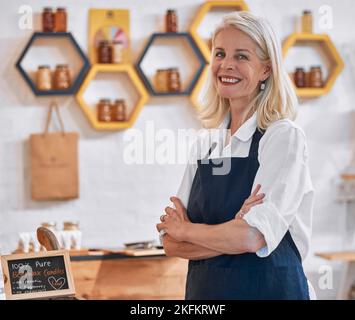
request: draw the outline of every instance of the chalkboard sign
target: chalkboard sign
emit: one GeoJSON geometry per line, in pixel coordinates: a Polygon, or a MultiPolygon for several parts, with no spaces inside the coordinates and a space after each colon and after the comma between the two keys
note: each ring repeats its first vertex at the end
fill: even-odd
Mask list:
{"type": "Polygon", "coordinates": [[[70,296],[75,294],[74,284],[71,272],[69,255],[67,251],[52,251],[32,254],[18,254],[3,256],[1,258],[2,269],[3,267],[5,293],[6,299],[31,299],[49,297],[55,297],[70,296]]]}

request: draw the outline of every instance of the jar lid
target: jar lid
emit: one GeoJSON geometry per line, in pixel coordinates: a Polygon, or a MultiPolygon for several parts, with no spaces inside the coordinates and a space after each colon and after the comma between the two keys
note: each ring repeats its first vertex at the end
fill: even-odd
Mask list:
{"type": "Polygon", "coordinates": [[[304,68],[302,67],[296,67],[296,71],[304,71],[304,68]]]}
{"type": "Polygon", "coordinates": [[[168,8],[167,13],[174,13],[177,11],[174,9],[169,9],[168,8]]]}
{"type": "Polygon", "coordinates": [[[305,10],[304,9],[303,14],[311,14],[311,11],[309,10],[305,10]]]}
{"type": "Polygon", "coordinates": [[[101,45],[108,45],[109,44],[109,40],[100,40],[99,43],[101,45]]]}
{"type": "Polygon", "coordinates": [[[106,98],[103,98],[98,101],[101,103],[110,103],[110,99],[106,98]]]}
{"type": "Polygon", "coordinates": [[[115,99],[115,103],[125,103],[125,100],[123,99],[115,99]]]}
{"type": "Polygon", "coordinates": [[[64,221],[63,223],[64,227],[74,226],[78,227],[79,225],[79,221],[64,221]]]}
{"type": "Polygon", "coordinates": [[[55,66],[58,68],[68,68],[68,64],[59,64],[55,66]]]}
{"type": "Polygon", "coordinates": [[[58,6],[57,11],[66,11],[66,8],[64,7],[59,7],[58,6]]]}
{"type": "Polygon", "coordinates": [[[170,68],[167,70],[172,71],[178,71],[178,68],[176,67],[172,67],[174,68],[170,68]]]}
{"type": "Polygon", "coordinates": [[[48,68],[49,70],[50,66],[48,65],[42,65],[38,66],[38,69],[41,69],[48,68]]]}
{"type": "Polygon", "coordinates": [[[315,66],[311,66],[311,69],[321,69],[321,66],[317,65],[313,65],[315,66]]]}
{"type": "Polygon", "coordinates": [[[48,222],[45,222],[41,223],[42,228],[43,227],[48,227],[46,228],[51,227],[56,227],[56,222],[52,221],[48,222]]]}
{"type": "Polygon", "coordinates": [[[52,11],[52,8],[50,7],[44,7],[43,10],[46,11],[52,11]]]}

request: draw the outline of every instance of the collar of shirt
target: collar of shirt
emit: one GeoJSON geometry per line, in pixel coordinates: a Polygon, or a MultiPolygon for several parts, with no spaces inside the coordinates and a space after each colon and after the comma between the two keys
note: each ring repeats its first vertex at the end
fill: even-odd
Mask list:
{"type": "MultiPolygon", "coordinates": [[[[232,138],[236,138],[244,142],[248,141],[253,135],[256,129],[257,125],[256,111],[254,114],[244,123],[242,125],[233,135],[232,138]]],[[[231,117],[230,113],[229,111],[222,123],[219,127],[221,129],[227,129],[230,123],[231,117]]]]}

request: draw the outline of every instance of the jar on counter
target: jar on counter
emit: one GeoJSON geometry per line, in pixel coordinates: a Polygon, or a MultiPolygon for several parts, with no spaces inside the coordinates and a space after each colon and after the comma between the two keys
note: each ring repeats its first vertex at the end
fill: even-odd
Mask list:
{"type": "Polygon", "coordinates": [[[40,65],[38,68],[37,74],[36,77],[36,84],[38,89],[40,90],[47,91],[52,89],[51,73],[50,68],[48,65],[40,65]]]}
{"type": "Polygon", "coordinates": [[[51,32],[55,31],[55,15],[51,8],[50,7],[46,7],[43,9],[42,16],[42,28],[43,32],[51,32]]]}
{"type": "Polygon", "coordinates": [[[98,63],[112,63],[113,59],[113,49],[108,40],[103,40],[99,42],[98,53],[98,63]]]}
{"type": "Polygon", "coordinates": [[[60,7],[61,8],[57,8],[57,10],[55,14],[55,31],[58,32],[67,32],[67,13],[66,8],[60,7]]]}
{"type": "Polygon", "coordinates": [[[181,87],[179,70],[176,68],[171,68],[169,69],[168,70],[168,91],[171,92],[179,92],[181,91],[181,87]]]}
{"type": "Polygon", "coordinates": [[[156,91],[161,93],[168,92],[168,84],[169,70],[167,69],[158,69],[155,76],[155,83],[156,91]]]}
{"type": "Polygon", "coordinates": [[[113,41],[112,47],[113,51],[113,60],[112,58],[113,63],[121,63],[123,60],[123,53],[124,45],[122,41],[115,40],[117,41],[113,41]]]}
{"type": "Polygon", "coordinates": [[[64,90],[69,88],[71,85],[71,78],[68,65],[66,64],[61,64],[56,66],[56,69],[54,73],[53,84],[54,89],[60,90],[64,90]]]}
{"type": "Polygon", "coordinates": [[[319,88],[323,87],[323,84],[322,71],[320,66],[312,66],[310,71],[309,78],[309,87],[315,88],[319,88]]]}
{"type": "Polygon", "coordinates": [[[57,226],[56,222],[52,221],[50,222],[43,222],[41,225],[41,227],[44,227],[52,231],[56,231],[57,229],[56,225],[57,226]]]}
{"type": "Polygon", "coordinates": [[[127,109],[125,101],[122,99],[116,99],[114,103],[111,108],[111,121],[125,121],[126,119],[126,113],[127,109]]]}
{"type": "Polygon", "coordinates": [[[166,32],[176,32],[178,31],[177,24],[177,14],[175,10],[171,9],[168,9],[166,13],[166,32]]]}
{"type": "Polygon", "coordinates": [[[70,231],[75,230],[80,230],[79,223],[79,221],[64,221],[63,224],[63,230],[68,230],[66,231],[72,230],[70,231]]]}
{"type": "Polygon", "coordinates": [[[295,86],[299,88],[303,88],[306,87],[306,74],[304,68],[299,68],[301,67],[297,68],[294,74],[294,80],[295,86]]]}
{"type": "Polygon", "coordinates": [[[98,120],[102,122],[111,122],[111,104],[109,99],[100,99],[100,100],[97,107],[98,107],[98,120]]]}
{"type": "Polygon", "coordinates": [[[307,33],[312,33],[313,31],[313,20],[311,11],[307,10],[304,10],[303,13],[301,20],[302,20],[302,32],[307,33]]]}

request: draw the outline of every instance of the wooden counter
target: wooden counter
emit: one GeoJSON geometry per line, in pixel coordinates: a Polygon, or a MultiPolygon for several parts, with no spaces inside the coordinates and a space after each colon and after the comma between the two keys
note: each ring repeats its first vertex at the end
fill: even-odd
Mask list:
{"type": "Polygon", "coordinates": [[[96,253],[83,255],[77,254],[71,256],[71,264],[77,296],[87,299],[120,299],[124,300],[131,299],[184,299],[187,265],[188,261],[183,259],[168,257],[164,255],[154,256],[138,256],[140,257],[129,256],[117,253],[96,253]]]}

